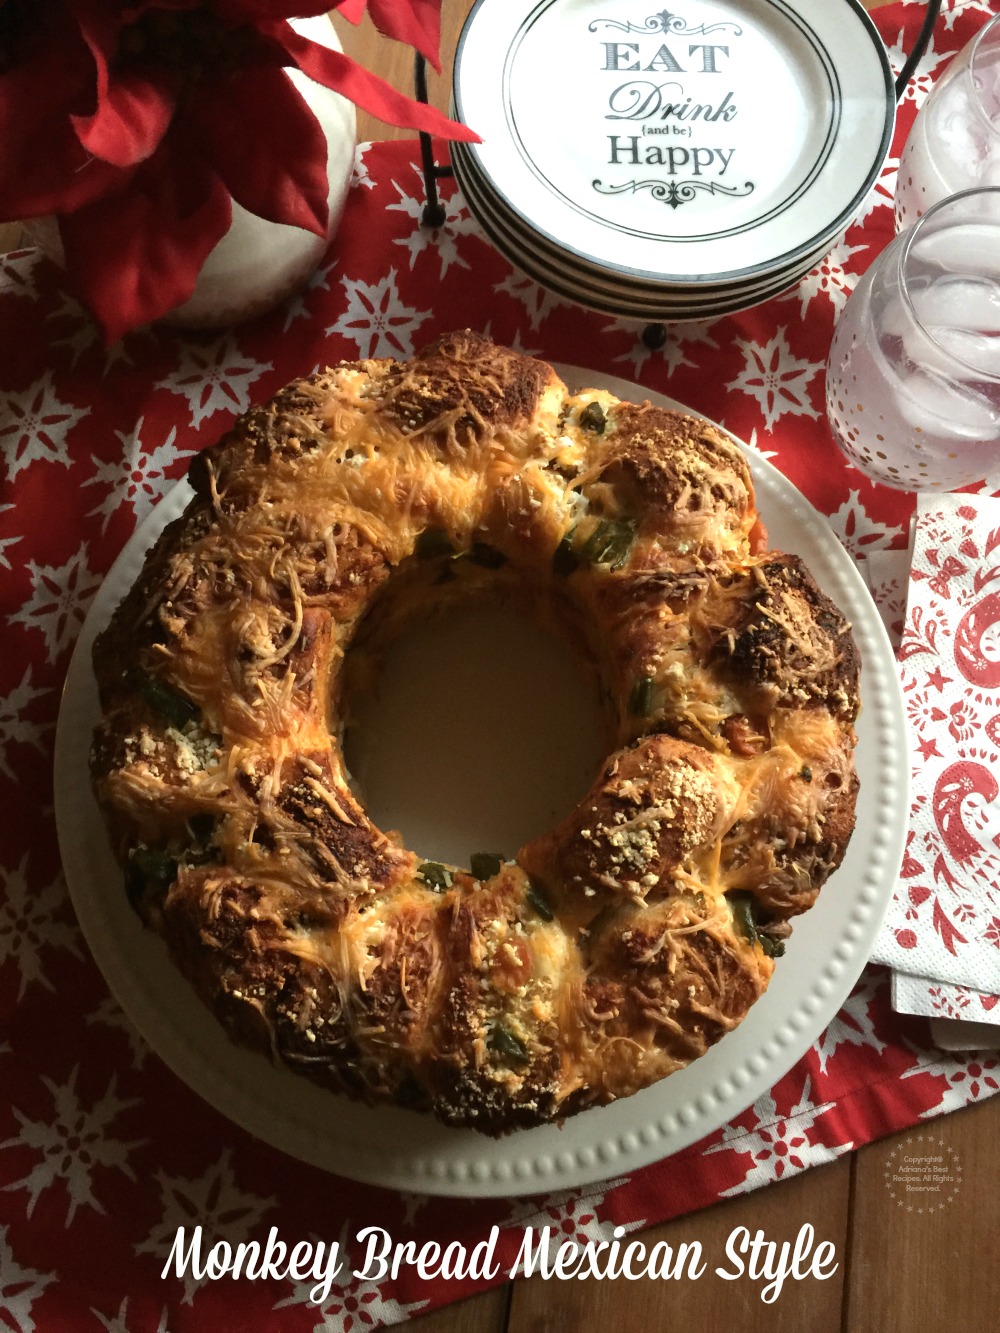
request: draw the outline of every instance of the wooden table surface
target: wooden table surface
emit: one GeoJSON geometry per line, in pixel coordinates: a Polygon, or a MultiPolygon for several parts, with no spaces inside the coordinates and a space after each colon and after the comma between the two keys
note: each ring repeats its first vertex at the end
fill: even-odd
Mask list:
{"type": "MultiPolygon", "coordinates": [[[[700,1241],[706,1255],[723,1255],[726,1238],[735,1227],[761,1228],[770,1239],[792,1241],[805,1222],[836,1247],[838,1267],[832,1279],[788,1282],[775,1305],[761,1303],[758,1285],[746,1279],[723,1281],[709,1268],[699,1281],[612,1280],[546,1281],[539,1276],[506,1285],[413,1321],[414,1333],[584,1333],[621,1327],[632,1333],[733,1330],[743,1333],[963,1333],[994,1328],[1000,1324],[1000,1269],[991,1252],[991,1242],[1000,1232],[1000,1101],[999,1097],[873,1144],[799,1176],[644,1232],[646,1244],[700,1241]],[[926,1152],[930,1132],[960,1163],[964,1180],[954,1201],[933,1215],[908,1212],[890,1197],[883,1179],[886,1163],[895,1150],[926,1152]]],[[[412,53],[378,38],[366,20],[357,30],[337,19],[345,50],[408,92],[412,90],[412,53]]],[[[448,73],[457,37],[472,0],[443,0],[442,65],[448,73]]],[[[401,134],[364,115],[359,117],[359,140],[390,138],[401,134]]],[[[430,73],[430,98],[444,109],[448,107],[447,80],[430,73]]],[[[19,242],[19,226],[0,226],[0,252],[19,242]]]]}

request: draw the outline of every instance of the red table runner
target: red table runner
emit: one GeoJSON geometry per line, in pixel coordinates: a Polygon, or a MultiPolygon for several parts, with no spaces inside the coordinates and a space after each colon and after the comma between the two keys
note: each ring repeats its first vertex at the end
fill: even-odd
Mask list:
{"type": "MultiPolygon", "coordinates": [[[[926,1025],[891,1012],[885,973],[871,967],[815,1047],[767,1094],[728,1126],[668,1160],[593,1188],[526,1200],[445,1201],[366,1187],[326,1175],[256,1141],[207,1107],[154,1058],[113,1001],[88,955],[66,894],[54,832],[51,760],[62,678],[90,599],[137,523],[184,471],[191,454],[215,440],[238,413],[314,367],[344,358],[402,355],[450,328],[469,325],[519,349],[635,379],[717,419],[771,460],[821,509],[854,555],[903,545],[913,499],[872,485],[845,464],[830,441],[822,409],[823,367],[834,323],[855,280],[891,236],[895,164],[918,97],[992,10],[989,4],[955,0],[946,10],[900,113],[893,151],[874,193],[844,241],[790,293],[748,313],[671,329],[661,351],[647,349],[638,326],[579,310],[511,270],[478,232],[451,185],[444,187],[448,218],[440,231],[421,230],[422,186],[415,143],[379,144],[363,149],[339,238],[307,289],[268,318],[216,336],[189,338],[145,330],[107,350],[53,265],[31,249],[0,257],[0,574],[3,651],[0,657],[0,790],[7,832],[0,850],[0,1325],[22,1331],[112,1329],[120,1333],[371,1328],[401,1320],[482,1288],[482,1279],[423,1280],[409,1267],[394,1281],[344,1276],[311,1303],[314,1280],[160,1278],[176,1229],[201,1224],[211,1240],[265,1239],[272,1227],[291,1240],[353,1238],[364,1226],[384,1226],[395,1242],[462,1241],[469,1251],[498,1225],[498,1282],[511,1270],[526,1227],[552,1225],[560,1240],[603,1241],[783,1178],[919,1121],[991,1096],[1000,1089],[1000,1060],[931,1050],[926,1025]]],[[[876,17],[897,68],[922,18],[923,6],[892,5],[876,17]]]]}

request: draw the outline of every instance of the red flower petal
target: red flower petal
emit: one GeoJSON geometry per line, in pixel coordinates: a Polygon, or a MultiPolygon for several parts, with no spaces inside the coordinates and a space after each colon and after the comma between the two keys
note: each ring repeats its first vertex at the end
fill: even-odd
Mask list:
{"type": "Polygon", "coordinates": [[[440,43],[440,0],[410,0],[406,3],[401,3],[397,0],[368,0],[368,12],[377,29],[384,35],[412,46],[427,58],[436,70],[440,71],[439,51],[440,43]]]}
{"type": "Polygon", "coordinates": [[[275,22],[290,18],[306,18],[328,13],[337,6],[326,0],[215,0],[211,7],[221,16],[234,21],[255,23],[261,21],[275,22]]]}
{"type": "MultiPolygon", "coordinates": [[[[193,10],[202,6],[207,0],[137,0],[131,4],[125,3],[120,5],[123,25],[134,22],[148,12],[156,10],[169,10],[178,11],[193,10]]],[[[84,0],[97,4],[102,7],[106,6],[107,0],[84,0]]],[[[210,7],[214,0],[208,0],[210,7]]]]}
{"type": "Polygon", "coordinates": [[[479,142],[479,136],[466,126],[450,120],[434,108],[417,102],[403,95],[385,81],[365,70],[347,56],[314,43],[298,34],[287,24],[274,25],[272,32],[285,48],[296,65],[316,81],[343,94],[357,105],[389,124],[425,131],[446,139],[479,142]]]}
{"type": "Polygon", "coordinates": [[[327,143],[319,122],[292,83],[285,69],[263,67],[244,70],[223,83],[204,84],[190,110],[197,119],[206,155],[236,201],[252,213],[272,221],[292,225],[325,237],[328,219],[327,143]]]}
{"type": "Polygon", "coordinates": [[[175,107],[172,79],[163,71],[112,75],[111,65],[123,28],[121,13],[93,0],[70,0],[70,6],[93,58],[96,69],[96,107],[91,114],[70,117],[82,145],[92,154],[116,166],[128,168],[149,157],[159,144],[167,130],[175,107]]]}
{"type": "Polygon", "coordinates": [[[146,159],[155,151],[169,127],[175,107],[175,95],[165,75],[156,80],[146,76],[134,75],[127,78],[119,76],[99,98],[98,107],[92,117],[72,116],[71,120],[82,145],[97,157],[116,166],[129,167],[146,159]]]}
{"type": "Polygon", "coordinates": [[[172,133],[153,157],[137,171],[129,188],[123,193],[97,201],[59,220],[69,268],[81,295],[102,326],[109,342],[131,329],[160,317],[190,297],[205,259],[231,225],[231,196],[222,180],[200,156],[191,135],[172,133]]]}
{"type": "Polygon", "coordinates": [[[91,158],[74,135],[68,116],[92,103],[93,65],[90,54],[77,33],[53,27],[46,40],[0,78],[0,212],[10,221],[76,208],[117,187],[123,178],[121,171],[91,158]]]}
{"type": "Polygon", "coordinates": [[[353,24],[358,24],[364,16],[366,5],[366,0],[340,0],[340,3],[334,6],[339,14],[353,24]]]}

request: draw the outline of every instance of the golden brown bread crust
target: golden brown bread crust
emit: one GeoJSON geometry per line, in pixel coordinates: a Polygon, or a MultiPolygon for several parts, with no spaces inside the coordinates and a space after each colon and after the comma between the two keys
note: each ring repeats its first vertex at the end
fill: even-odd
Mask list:
{"type": "Polygon", "coordinates": [[[184,516],[166,529],[93,653],[104,714],[93,743],[92,778],[134,905],[231,1033],[327,1086],[374,1101],[396,1101],[493,1134],[554,1119],[629,1094],[686,1065],[737,1024],[766,987],[791,917],[807,908],[842,857],[853,827],[857,782],[853,763],[859,663],[849,627],[794,555],[762,552],[750,473],[737,446],[704,421],[590,390],[571,396],[548,365],[462,332],[445,337],[410,362],[348,363],[294,384],[246,416],[190,469],[196,495],[184,516]],[[568,623],[595,656],[612,708],[613,750],[589,793],[565,820],[505,863],[471,870],[425,862],[374,826],[350,787],[340,745],[346,661],[354,673],[432,589],[436,602],[463,600],[496,588],[568,623]]]}

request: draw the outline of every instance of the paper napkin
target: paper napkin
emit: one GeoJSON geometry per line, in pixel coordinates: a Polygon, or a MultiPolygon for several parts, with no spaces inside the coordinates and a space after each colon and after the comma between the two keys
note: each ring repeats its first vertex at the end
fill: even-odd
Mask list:
{"type": "Polygon", "coordinates": [[[940,982],[933,978],[895,971],[892,975],[891,995],[893,1008],[900,1013],[985,1025],[995,1030],[992,1035],[995,1041],[1000,1045],[1000,995],[987,993],[967,987],[940,982]]]}
{"type": "MultiPolygon", "coordinates": [[[[1000,993],[1000,499],[960,494],[919,497],[906,617],[898,655],[911,744],[912,785],[909,834],[900,880],[872,957],[918,980],[962,986],[990,996],[1000,993]]],[[[897,982],[897,991],[914,994],[915,984],[897,982]]]]}

